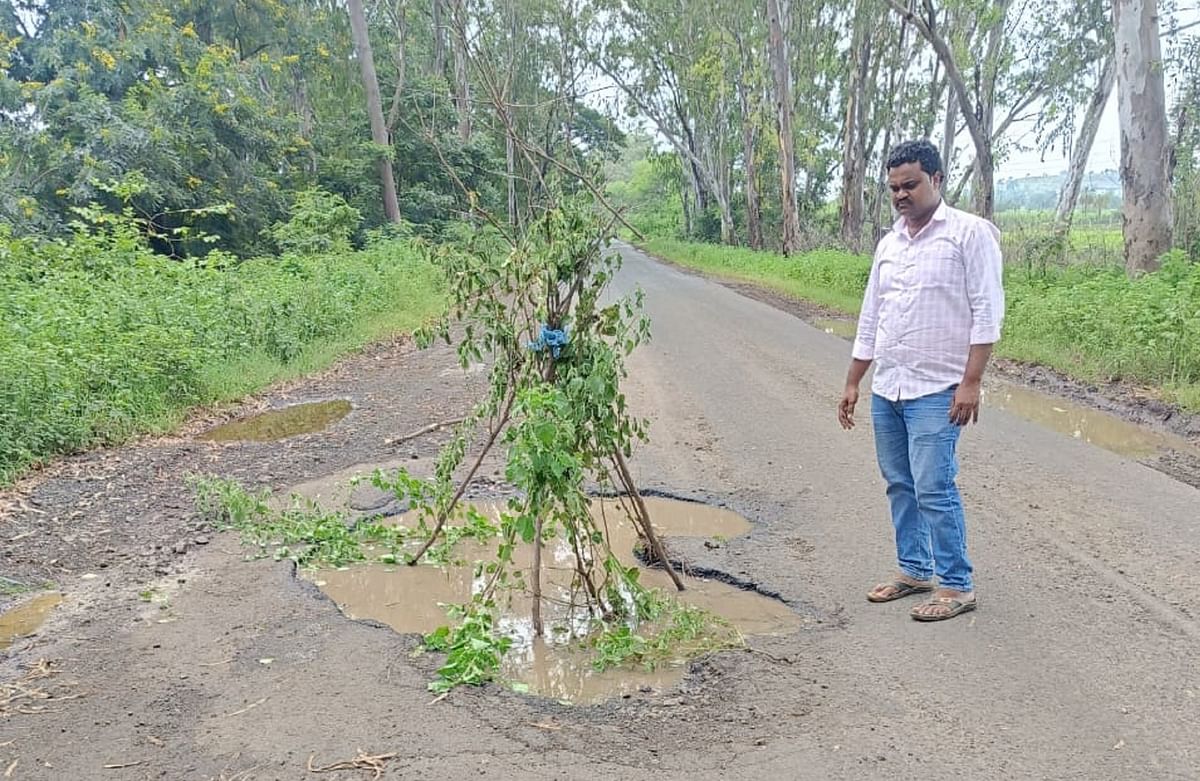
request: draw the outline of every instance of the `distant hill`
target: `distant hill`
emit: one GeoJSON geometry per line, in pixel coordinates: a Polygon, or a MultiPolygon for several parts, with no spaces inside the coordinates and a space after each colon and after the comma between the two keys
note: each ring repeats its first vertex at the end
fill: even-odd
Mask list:
{"type": "MultiPolygon", "coordinates": [[[[1059,192],[1066,178],[1065,172],[1052,175],[1030,175],[1020,178],[998,179],[995,185],[996,207],[998,211],[1017,209],[1055,209],[1059,192]]],[[[1106,170],[1085,175],[1079,207],[1084,209],[1093,208],[1116,208],[1119,204],[1121,193],[1119,174],[1116,170],[1106,170]]],[[[1002,173],[1002,165],[997,173],[1002,173]]]]}

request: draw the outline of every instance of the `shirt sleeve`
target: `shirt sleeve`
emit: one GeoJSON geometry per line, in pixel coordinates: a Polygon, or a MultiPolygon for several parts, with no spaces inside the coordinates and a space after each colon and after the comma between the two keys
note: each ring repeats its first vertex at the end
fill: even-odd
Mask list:
{"type": "Polygon", "coordinates": [[[878,287],[879,265],[879,253],[877,249],[872,265],[858,321],[856,336],[852,350],[853,359],[872,361],[875,356],[875,343],[878,321],[878,315],[880,299],[878,287]]]}
{"type": "Polygon", "coordinates": [[[979,220],[972,227],[963,245],[966,286],[966,291],[972,315],[970,344],[993,344],[1000,339],[1005,303],[1002,279],[1002,258],[999,242],[999,230],[991,223],[985,220],[979,220]]]}

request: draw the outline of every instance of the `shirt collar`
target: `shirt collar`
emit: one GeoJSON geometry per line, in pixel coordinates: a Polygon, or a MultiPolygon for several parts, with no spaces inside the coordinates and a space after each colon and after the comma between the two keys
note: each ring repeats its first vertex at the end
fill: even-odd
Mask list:
{"type": "MultiPolygon", "coordinates": [[[[943,222],[947,219],[949,207],[943,198],[939,203],[932,216],[929,223],[918,234],[918,238],[933,222],[943,222]]],[[[893,224],[893,230],[903,235],[907,238],[916,238],[908,235],[906,225],[907,221],[906,217],[902,216],[893,224]]]]}

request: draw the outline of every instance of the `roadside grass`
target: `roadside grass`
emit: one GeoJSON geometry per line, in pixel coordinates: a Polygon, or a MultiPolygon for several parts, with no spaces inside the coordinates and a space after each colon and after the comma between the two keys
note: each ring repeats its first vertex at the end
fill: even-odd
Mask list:
{"type": "Polygon", "coordinates": [[[786,257],[776,253],[669,239],[652,239],[644,245],[647,251],[675,263],[730,279],[756,283],[793,297],[810,301],[844,312],[857,314],[872,264],[870,258],[832,249],[818,250],[796,257],[786,257]]]}
{"type": "MultiPolygon", "coordinates": [[[[1200,411],[1200,264],[1191,264],[1183,253],[1169,253],[1161,270],[1131,281],[1119,267],[1082,264],[1063,266],[1024,264],[1021,258],[1011,259],[1005,274],[1007,305],[1004,333],[996,354],[1019,361],[1044,365],[1086,381],[1121,380],[1155,389],[1167,400],[1193,411],[1200,411]]],[[[827,248],[788,258],[774,253],[655,238],[644,245],[649,252],[672,262],[730,279],[753,282],[786,295],[819,303],[850,315],[858,314],[871,262],[870,257],[827,248]]]]}
{"type": "Polygon", "coordinates": [[[278,381],[312,372],[373,340],[413,329],[444,310],[445,295],[440,273],[416,246],[406,241],[383,241],[364,248],[311,256],[289,255],[242,260],[218,252],[200,260],[176,260],[153,253],[138,234],[119,230],[106,234],[78,233],[68,240],[38,241],[0,234],[0,486],[58,454],[119,442],[141,433],[170,430],[194,407],[234,399],[278,381]]]}

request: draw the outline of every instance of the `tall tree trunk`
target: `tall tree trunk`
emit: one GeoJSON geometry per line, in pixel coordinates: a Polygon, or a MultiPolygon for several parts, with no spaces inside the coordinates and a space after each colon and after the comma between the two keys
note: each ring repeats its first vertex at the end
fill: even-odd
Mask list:
{"type": "MultiPolygon", "coordinates": [[[[515,141],[511,132],[506,134],[506,168],[507,190],[507,209],[509,225],[515,228],[518,224],[516,181],[516,158],[515,141]]],[[[510,112],[509,122],[511,126],[512,120],[510,112]]]]}
{"type": "Polygon", "coordinates": [[[958,127],[957,122],[959,113],[957,100],[952,89],[948,90],[946,97],[946,110],[941,151],[944,176],[949,176],[953,163],[955,148],[955,139],[958,127]]]}
{"type": "MultiPolygon", "coordinates": [[[[884,127],[881,151],[881,162],[874,176],[867,208],[872,227],[871,249],[890,228],[891,223],[884,217],[887,209],[886,186],[886,163],[894,138],[902,133],[900,118],[899,97],[905,90],[913,57],[908,56],[908,39],[910,26],[907,18],[902,18],[895,47],[896,54],[889,54],[890,60],[886,92],[887,110],[890,120],[884,127]]],[[[890,44],[884,43],[880,48],[881,53],[890,51],[890,44]]]]}
{"type": "Polygon", "coordinates": [[[1169,162],[1170,154],[1156,0],[1113,0],[1121,147],[1121,178],[1123,190],[1123,227],[1126,268],[1130,276],[1158,269],[1161,255],[1171,248],[1173,223],[1169,162]]]}
{"type": "MultiPolygon", "coordinates": [[[[390,148],[390,140],[384,119],[380,93],[362,0],[348,0],[348,8],[354,45],[366,94],[367,106],[373,141],[382,148],[390,148]]],[[[387,154],[381,153],[377,163],[384,200],[384,210],[388,221],[395,223],[401,219],[391,161],[387,154]]]]}
{"type": "Polygon", "coordinates": [[[753,61],[757,54],[756,49],[747,46],[746,38],[735,30],[734,34],[737,41],[739,53],[739,67],[736,87],[741,117],[746,206],[747,240],[751,249],[760,250],[765,247],[762,222],[761,197],[758,186],[758,149],[760,93],[750,82],[747,66],[753,67],[753,61]],[[752,89],[755,96],[752,100],[752,89]]]}
{"type": "MultiPolygon", "coordinates": [[[[298,119],[300,136],[308,141],[312,138],[315,126],[316,118],[308,92],[307,82],[303,70],[294,64],[291,69],[293,80],[293,109],[298,119]]],[[[309,144],[307,148],[307,162],[305,167],[307,172],[311,177],[317,174],[318,159],[315,145],[309,144]]]]}
{"type": "Polygon", "coordinates": [[[402,0],[391,9],[396,30],[396,44],[393,55],[396,72],[396,82],[390,107],[387,115],[386,126],[389,134],[393,133],[400,117],[407,78],[407,53],[408,25],[405,5],[402,0]]]}
{"type": "MultiPolygon", "coordinates": [[[[757,128],[747,100],[743,100],[742,134],[744,157],[744,170],[748,243],[752,249],[759,250],[764,249],[760,194],[758,188],[757,128]]],[[[739,91],[744,90],[743,86],[739,85],[739,91]]]]}
{"type": "Polygon", "coordinates": [[[800,231],[796,189],[794,140],[792,125],[792,103],[790,95],[791,74],[784,29],[784,22],[789,0],[767,0],[767,10],[769,26],[769,54],[775,89],[774,94],[780,150],[782,212],[782,250],[785,255],[795,253],[800,248],[800,231]]]}
{"type": "MultiPolygon", "coordinates": [[[[692,195],[694,185],[692,177],[684,175],[680,177],[680,194],[684,223],[684,238],[693,238],[695,229],[691,193],[692,195]]],[[[679,155],[680,159],[681,169],[686,162],[683,158],[683,155],[679,155]]]]}
{"type": "Polygon", "coordinates": [[[468,58],[466,32],[467,21],[466,0],[449,0],[451,4],[451,38],[453,42],[455,98],[455,104],[458,116],[458,131],[460,139],[465,143],[470,141],[472,131],[470,86],[468,75],[468,58]]]}
{"type": "Polygon", "coordinates": [[[443,9],[445,0],[431,0],[431,9],[433,40],[433,55],[430,67],[430,74],[436,77],[444,77],[446,70],[446,44],[445,25],[443,17],[443,9]]]}
{"type": "Polygon", "coordinates": [[[1073,146],[1067,177],[1058,198],[1055,220],[1055,234],[1064,238],[1069,232],[1080,192],[1087,161],[1090,155],[1102,116],[1115,82],[1116,66],[1114,54],[1110,53],[1104,61],[1101,75],[1089,103],[1078,137],[1073,146]]]}
{"type": "Polygon", "coordinates": [[[841,214],[841,236],[843,244],[856,253],[861,249],[864,217],[865,137],[865,94],[871,57],[871,41],[867,29],[866,0],[859,0],[856,6],[853,35],[850,51],[854,59],[847,96],[844,126],[843,171],[841,214]]]}

